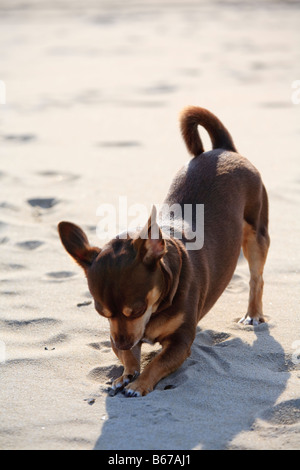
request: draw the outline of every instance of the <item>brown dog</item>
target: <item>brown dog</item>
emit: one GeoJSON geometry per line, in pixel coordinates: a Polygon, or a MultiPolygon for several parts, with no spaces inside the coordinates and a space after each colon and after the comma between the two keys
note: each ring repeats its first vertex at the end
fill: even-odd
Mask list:
{"type": "Polygon", "coordinates": [[[62,242],[68,252],[84,270],[97,312],[109,319],[112,348],[124,366],[123,375],[115,381],[112,388],[116,392],[122,390],[126,396],[143,396],[150,392],[160,380],[177,369],[189,355],[191,346],[195,337],[197,323],[213,306],[232,278],[242,247],[249,264],[251,277],[248,313],[240,322],[254,324],[264,321],[262,309],[263,271],[269,246],[268,223],[268,197],[259,173],[248,160],[238,154],[229,132],[213,114],[203,108],[189,107],[181,114],[181,128],[183,137],[189,151],[194,157],[175,177],[165,201],[167,205],[204,204],[204,246],[197,250],[186,250],[187,239],[183,231],[181,239],[165,235],[156,220],[155,209],[143,230],[134,236],[116,237],[103,248],[91,247],[85,234],[78,226],[65,221],[59,224],[59,231],[62,242]],[[162,349],[140,374],[140,350],[143,341],[160,342],[162,349]],[[197,125],[202,125],[208,132],[212,141],[213,151],[204,152],[197,125]],[[150,236],[156,231],[157,237],[150,236]]]}

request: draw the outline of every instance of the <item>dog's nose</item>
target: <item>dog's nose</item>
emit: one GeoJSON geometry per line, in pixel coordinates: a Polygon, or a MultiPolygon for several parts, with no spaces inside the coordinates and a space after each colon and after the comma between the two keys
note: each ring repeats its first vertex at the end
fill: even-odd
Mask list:
{"type": "Polygon", "coordinates": [[[132,347],[132,343],[125,342],[123,343],[117,342],[116,346],[118,348],[116,349],[123,350],[130,350],[132,347]]]}
{"type": "Polygon", "coordinates": [[[133,344],[133,342],[129,339],[126,337],[122,335],[121,335],[114,340],[117,349],[122,350],[128,350],[132,348],[133,344]]]}

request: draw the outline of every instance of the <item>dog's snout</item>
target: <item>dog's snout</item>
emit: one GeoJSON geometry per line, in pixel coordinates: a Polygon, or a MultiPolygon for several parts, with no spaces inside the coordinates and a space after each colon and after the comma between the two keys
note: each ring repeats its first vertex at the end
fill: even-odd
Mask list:
{"type": "Polygon", "coordinates": [[[134,344],[134,342],[129,338],[123,335],[120,335],[114,339],[114,342],[116,346],[119,350],[128,350],[132,348],[134,344]]]}

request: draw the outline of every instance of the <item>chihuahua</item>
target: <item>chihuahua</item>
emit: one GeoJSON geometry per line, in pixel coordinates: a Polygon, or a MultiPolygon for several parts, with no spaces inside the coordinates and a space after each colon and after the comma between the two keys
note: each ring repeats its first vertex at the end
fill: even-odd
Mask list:
{"type": "Polygon", "coordinates": [[[81,228],[69,222],[61,222],[58,227],[61,240],[66,250],[85,271],[90,292],[93,297],[96,311],[109,320],[112,349],[125,367],[122,375],[112,383],[112,394],[122,391],[128,398],[144,396],[153,390],[158,382],[181,366],[188,356],[195,337],[197,324],[212,307],[230,282],[237,264],[241,248],[249,264],[250,274],[250,294],[247,314],[239,321],[244,324],[257,325],[264,321],[262,306],[263,280],[263,271],[270,242],[268,231],[268,197],[259,173],[249,161],[238,153],[229,132],[215,115],[203,108],[191,106],[184,109],[180,117],[181,132],[188,150],[193,157],[178,173],[172,183],[165,201],[169,206],[190,204],[194,207],[200,204],[204,205],[204,243],[201,249],[187,249],[187,238],[184,229],[181,238],[164,233],[163,225],[158,222],[155,205],[147,224],[135,233],[117,236],[101,249],[90,245],[87,237],[81,228]],[[140,374],[140,362],[141,346],[143,342],[160,343],[162,349],[140,374]],[[199,124],[206,129],[212,141],[212,150],[205,152],[198,130],[199,124]]]}

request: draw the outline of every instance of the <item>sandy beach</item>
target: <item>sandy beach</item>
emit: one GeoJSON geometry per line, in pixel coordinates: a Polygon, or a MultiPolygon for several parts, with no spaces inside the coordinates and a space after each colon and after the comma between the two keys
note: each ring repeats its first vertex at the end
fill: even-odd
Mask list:
{"type": "MultiPolygon", "coordinates": [[[[0,0],[0,83],[0,146],[0,450],[32,449],[37,450],[202,450],[211,449],[284,450],[300,448],[300,118],[300,97],[295,82],[300,79],[300,7],[298,2],[242,2],[130,0],[124,3],[88,0],[84,2],[0,0]],[[110,347],[109,323],[95,312],[83,272],[65,252],[58,237],[57,224],[65,219],[82,226],[95,246],[105,243],[96,234],[98,207],[105,203],[118,206],[120,196],[126,197],[129,205],[139,203],[149,207],[163,201],[175,172],[190,159],[179,131],[178,115],[187,104],[208,108],[226,124],[240,153],[248,158],[259,170],[269,193],[271,246],[265,270],[264,312],[267,322],[256,327],[237,324],[247,310],[249,274],[247,261],[241,256],[232,281],[215,306],[199,324],[191,355],[177,372],[162,380],[153,392],[143,398],[129,399],[120,394],[110,397],[107,392],[110,381],[120,375],[122,368],[110,347]]],[[[143,364],[153,357],[158,347],[144,346],[143,364]]],[[[207,136],[202,132],[207,150],[211,147],[207,136]]]]}

